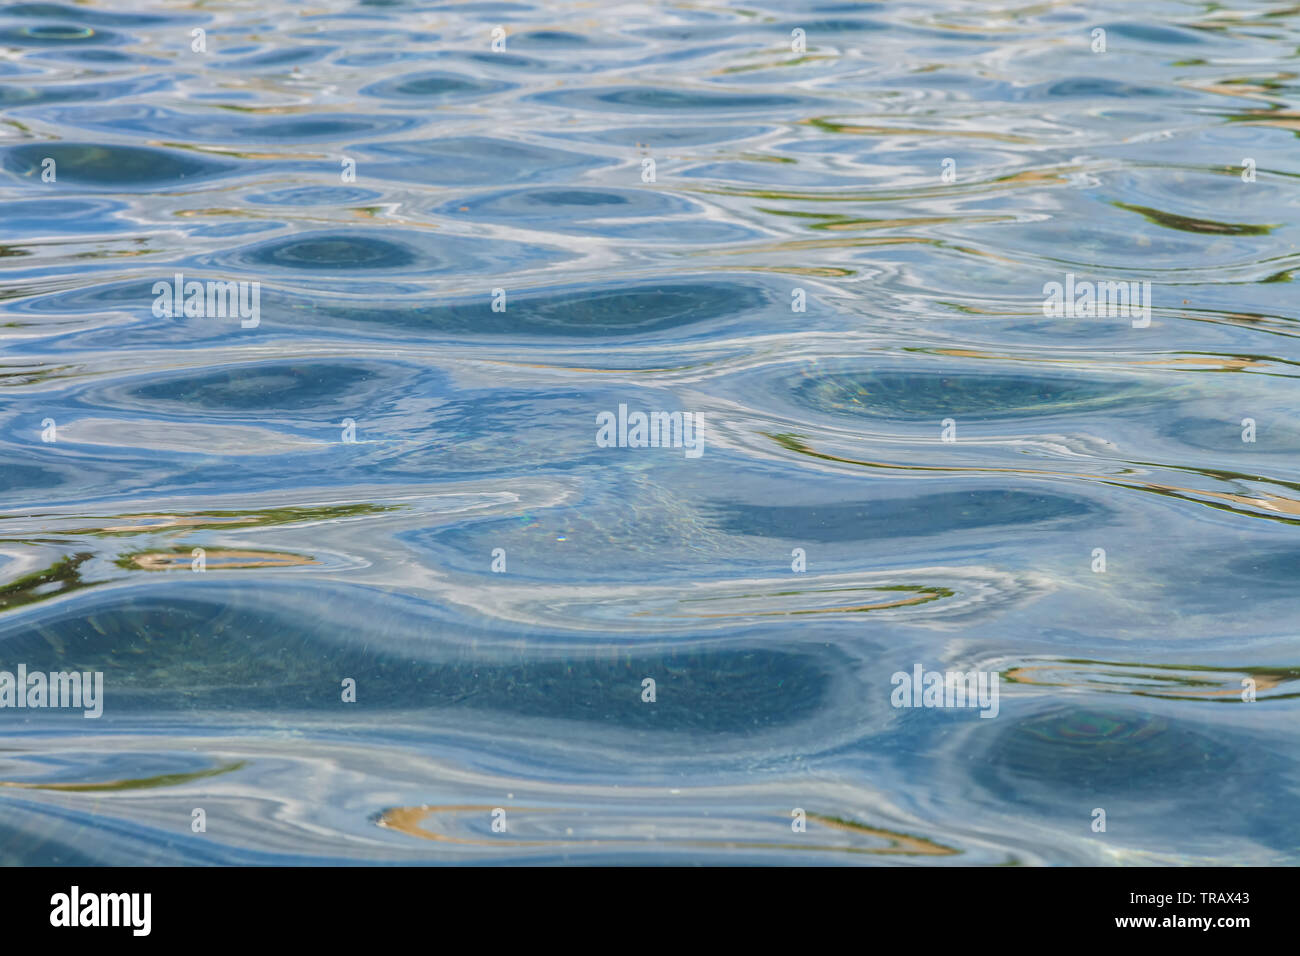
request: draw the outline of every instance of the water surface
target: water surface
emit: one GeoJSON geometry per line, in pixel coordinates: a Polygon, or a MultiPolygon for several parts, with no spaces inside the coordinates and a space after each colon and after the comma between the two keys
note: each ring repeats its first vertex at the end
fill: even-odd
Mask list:
{"type": "Polygon", "coordinates": [[[180,5],[145,2],[0,6],[0,669],[103,672],[104,714],[0,708],[0,862],[30,864],[384,863],[1249,864],[1298,863],[1300,425],[1296,424],[1298,183],[1297,14],[1281,5],[1176,2],[651,4],[352,2],[180,5]],[[915,666],[999,674],[1000,713],[891,706],[891,675],[915,666]],[[596,414],[622,406],[704,416],[705,451],[597,447],[596,414]],[[1066,278],[1151,284],[1150,320],[1045,317],[1043,286],[1066,278]],[[260,284],[260,318],[155,313],[155,288],[175,277],[260,284]]]}

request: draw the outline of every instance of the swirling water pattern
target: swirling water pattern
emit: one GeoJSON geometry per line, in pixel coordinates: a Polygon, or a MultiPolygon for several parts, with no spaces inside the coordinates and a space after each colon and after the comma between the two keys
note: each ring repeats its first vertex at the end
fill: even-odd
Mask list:
{"type": "Polygon", "coordinates": [[[1300,466],[1295,379],[1300,14],[1279,4],[850,2],[639,4],[366,2],[142,3],[26,3],[0,7],[0,669],[103,671],[104,713],[0,709],[0,862],[25,864],[607,862],[1007,864],[1296,863],[1300,466]],[[915,665],[1001,674],[1000,713],[892,707],[890,677],[915,665]],[[595,414],[622,405],[702,414],[705,452],[597,448],[595,414]],[[1151,283],[1151,320],[1045,317],[1044,284],[1065,277],[1151,283]],[[155,282],[259,282],[261,319],[154,314],[155,282]]]}

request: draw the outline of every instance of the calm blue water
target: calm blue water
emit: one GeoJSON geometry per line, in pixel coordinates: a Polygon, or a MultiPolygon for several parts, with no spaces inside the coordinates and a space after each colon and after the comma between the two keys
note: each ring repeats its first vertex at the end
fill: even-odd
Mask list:
{"type": "Polygon", "coordinates": [[[134,2],[0,7],[0,670],[102,672],[102,718],[63,708],[0,708],[0,861],[11,863],[694,862],[860,864],[1298,863],[1300,435],[1298,404],[1299,15],[1279,4],[822,2],[654,5],[293,2],[185,6],[134,2]],[[918,667],[995,676],[1000,709],[893,707],[891,675],[918,667]],[[702,419],[698,448],[599,447],[596,416],[620,408],[702,419]],[[1045,316],[1046,283],[1149,283],[1148,314],[1045,316]],[[213,314],[205,283],[245,283],[247,314],[213,314]],[[191,310],[166,308],[176,274],[203,284],[191,310]]]}

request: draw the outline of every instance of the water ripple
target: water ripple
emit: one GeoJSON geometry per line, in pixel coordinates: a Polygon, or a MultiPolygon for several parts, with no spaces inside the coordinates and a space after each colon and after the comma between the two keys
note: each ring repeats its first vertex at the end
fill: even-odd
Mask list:
{"type": "Polygon", "coordinates": [[[0,863],[264,864],[351,863],[1295,864],[1300,838],[1295,812],[1300,445],[1292,383],[1299,367],[1295,52],[1300,30],[1290,9],[915,3],[593,7],[507,3],[204,6],[143,0],[129,11],[94,1],[0,5],[0,669],[103,672],[104,712],[0,708],[0,863]],[[916,667],[998,675],[998,713],[895,705],[892,680],[916,667]],[[598,416],[619,412],[698,415],[703,451],[598,442],[598,416]],[[154,288],[178,282],[257,284],[258,321],[200,304],[159,314],[154,288]],[[1050,315],[1049,283],[1144,290],[1141,314],[1050,315]]]}

